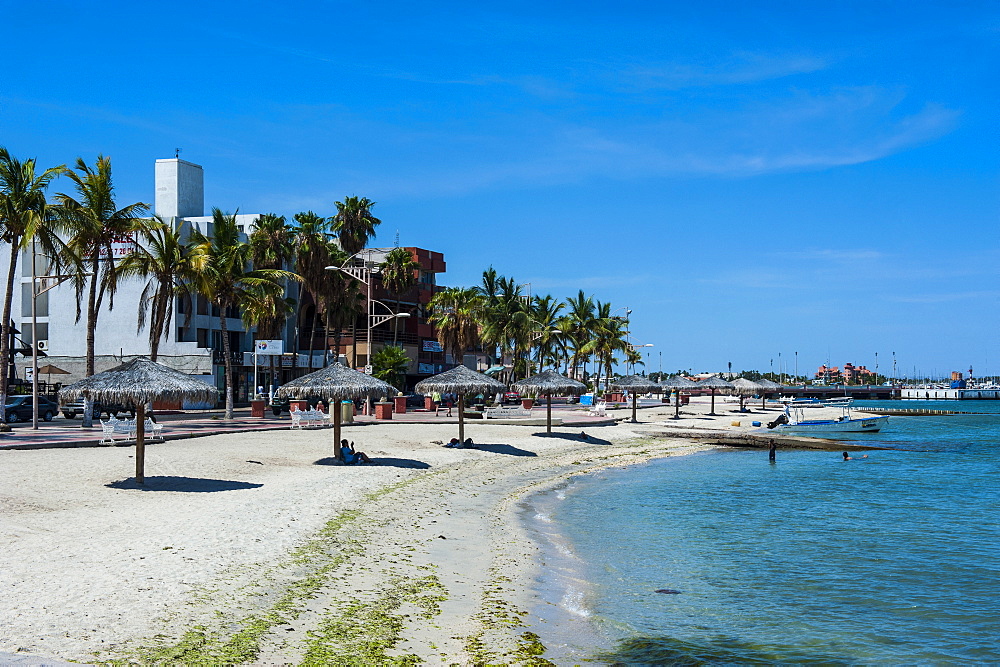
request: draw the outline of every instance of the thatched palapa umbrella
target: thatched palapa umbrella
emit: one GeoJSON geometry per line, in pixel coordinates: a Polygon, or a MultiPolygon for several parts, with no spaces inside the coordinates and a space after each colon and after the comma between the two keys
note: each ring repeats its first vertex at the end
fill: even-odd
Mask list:
{"type": "Polygon", "coordinates": [[[716,414],[714,411],[714,400],[716,389],[732,389],[733,385],[729,382],[724,380],[717,376],[713,375],[698,382],[697,385],[700,387],[708,387],[711,391],[711,410],[709,414],[714,416],[716,414]]]}
{"type": "Polygon", "coordinates": [[[609,383],[611,388],[619,390],[628,390],[632,395],[632,423],[636,422],[637,398],[637,393],[642,392],[649,392],[656,391],[662,388],[660,384],[651,380],[650,378],[637,375],[625,376],[609,383]]]}
{"type": "Polygon", "coordinates": [[[758,383],[742,377],[732,381],[732,392],[740,396],[740,411],[744,411],[744,404],[745,398],[759,393],[763,391],[763,387],[758,383]]]}
{"type": "Polygon", "coordinates": [[[334,436],[334,457],[339,459],[341,447],[341,402],[345,400],[394,396],[398,390],[386,382],[347,367],[338,362],[327,367],[290,381],[277,389],[276,396],[283,398],[306,398],[315,396],[325,399],[333,414],[334,436]]]}
{"type": "Polygon", "coordinates": [[[766,378],[758,382],[762,389],[763,390],[761,395],[762,399],[762,410],[766,404],[766,393],[772,393],[776,391],[780,393],[780,392],[785,386],[766,378]]]}
{"type": "Polygon", "coordinates": [[[675,401],[675,415],[674,419],[679,419],[680,390],[684,388],[689,388],[696,387],[698,384],[680,375],[676,375],[669,378],[660,383],[661,387],[673,389],[677,389],[677,397],[675,401]]]}
{"type": "Polygon", "coordinates": [[[459,440],[464,443],[464,397],[468,394],[474,395],[480,393],[487,395],[506,390],[505,385],[483,374],[472,370],[463,365],[459,365],[449,370],[416,383],[415,389],[418,393],[425,394],[435,392],[444,393],[451,392],[459,395],[459,440]]]}
{"type": "Polygon", "coordinates": [[[59,401],[64,404],[85,397],[94,401],[135,406],[136,422],[136,484],[144,484],[144,437],[145,405],[155,400],[213,402],[218,400],[219,392],[215,387],[163,365],[142,357],[138,357],[122,365],[94,375],[59,390],[59,401]]]}
{"type": "Polygon", "coordinates": [[[547,432],[551,434],[551,398],[553,394],[566,394],[579,395],[586,391],[586,385],[580,382],[562,375],[554,370],[547,370],[531,377],[514,383],[513,388],[530,396],[545,395],[547,399],[546,417],[547,421],[547,432]]]}

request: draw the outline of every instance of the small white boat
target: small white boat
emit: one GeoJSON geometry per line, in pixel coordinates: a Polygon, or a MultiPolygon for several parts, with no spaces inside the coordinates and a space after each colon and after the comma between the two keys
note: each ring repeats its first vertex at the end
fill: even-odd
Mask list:
{"type": "Polygon", "coordinates": [[[882,415],[859,418],[853,418],[850,412],[846,407],[842,407],[842,414],[836,417],[815,419],[815,418],[804,419],[801,410],[786,409],[786,422],[775,424],[774,429],[775,431],[807,435],[833,433],[868,432],[878,432],[887,425],[889,415],[882,415]]]}
{"type": "Polygon", "coordinates": [[[846,396],[842,397],[828,398],[823,399],[815,398],[796,398],[784,397],[774,403],[795,409],[800,408],[816,408],[833,407],[838,408],[850,406],[853,402],[853,397],[846,396]]]}
{"type": "Polygon", "coordinates": [[[825,407],[849,407],[853,402],[853,397],[844,396],[846,397],[824,399],[822,402],[825,407]]]}

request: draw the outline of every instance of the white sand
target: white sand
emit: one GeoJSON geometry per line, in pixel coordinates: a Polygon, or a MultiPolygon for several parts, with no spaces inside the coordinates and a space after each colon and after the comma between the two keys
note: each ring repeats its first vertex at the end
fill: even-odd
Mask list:
{"type": "MultiPolygon", "coordinates": [[[[195,627],[222,643],[260,618],[251,656],[264,663],[298,663],[305,656],[366,655],[364,641],[334,622],[345,614],[376,634],[387,619],[401,618],[386,652],[464,663],[480,659],[511,661],[523,629],[514,621],[529,603],[532,572],[524,567],[536,551],[512,516],[518,499],[561,478],[599,468],[706,448],[685,440],[643,437],[660,429],[649,424],[674,413],[672,407],[640,411],[641,424],[587,428],[587,433],[607,442],[586,444],[577,439],[580,427],[555,429],[561,437],[539,437],[544,428],[467,424],[467,433],[486,448],[456,451],[431,442],[455,436],[455,425],[386,424],[345,428],[345,435],[381,464],[351,467],[314,464],[331,453],[331,430],[252,432],[154,444],[147,448],[147,490],[105,486],[131,477],[134,466],[131,447],[0,451],[0,651],[82,661],[148,654],[149,645],[169,646],[195,627]],[[322,531],[327,522],[347,510],[357,511],[338,527],[322,531]],[[422,607],[413,601],[432,592],[441,598],[422,607]],[[441,588],[428,588],[428,574],[436,576],[441,588]]],[[[709,422],[692,418],[689,426],[727,427],[732,415],[709,422]]],[[[707,404],[686,411],[707,412],[707,404]]],[[[207,655],[220,655],[212,644],[207,655]]]]}

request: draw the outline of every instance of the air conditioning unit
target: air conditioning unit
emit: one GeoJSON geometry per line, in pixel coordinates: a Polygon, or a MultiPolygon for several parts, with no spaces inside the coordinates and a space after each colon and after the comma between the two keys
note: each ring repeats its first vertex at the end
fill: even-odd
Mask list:
{"type": "Polygon", "coordinates": [[[40,340],[37,342],[37,346],[38,350],[43,351],[47,350],[49,346],[47,340],[40,340]]]}

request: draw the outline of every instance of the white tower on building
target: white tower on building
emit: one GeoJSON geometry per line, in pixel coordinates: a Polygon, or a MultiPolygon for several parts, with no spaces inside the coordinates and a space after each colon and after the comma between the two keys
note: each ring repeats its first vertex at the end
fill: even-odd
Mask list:
{"type": "Polygon", "coordinates": [[[197,217],[204,216],[204,172],[201,166],[176,158],[170,159],[157,159],[155,165],[155,196],[154,213],[164,219],[197,217]]]}

